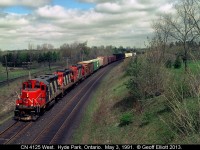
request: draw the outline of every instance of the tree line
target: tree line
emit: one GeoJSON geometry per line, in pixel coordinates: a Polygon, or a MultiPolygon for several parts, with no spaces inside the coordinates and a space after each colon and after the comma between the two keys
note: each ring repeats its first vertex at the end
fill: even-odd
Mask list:
{"type": "Polygon", "coordinates": [[[46,51],[41,52],[33,51],[13,51],[11,52],[6,53],[8,54],[1,55],[0,60],[3,66],[5,67],[6,64],[6,60],[7,58],[7,66],[10,67],[21,67],[25,64],[29,62],[34,62],[43,63],[51,61],[51,62],[55,62],[59,60],[60,56],[59,52],[54,51],[50,51],[44,52],[46,51]],[[4,58],[6,57],[6,59],[4,58]]]}
{"type": "Polygon", "coordinates": [[[32,49],[26,50],[17,50],[9,51],[3,52],[5,51],[0,51],[0,61],[5,68],[6,63],[5,60],[6,62],[5,56],[7,59],[7,66],[10,67],[22,67],[27,63],[31,63],[35,62],[41,64],[48,63],[50,68],[50,64],[54,62],[58,62],[62,61],[66,63],[67,60],[68,62],[72,64],[77,62],[95,58],[102,55],[103,56],[107,55],[108,56],[113,54],[114,53],[118,53],[131,52],[135,51],[135,48],[125,47],[121,46],[117,48],[117,47],[111,45],[109,46],[93,46],[91,47],[87,46],[87,42],[80,43],[76,42],[69,44],[65,43],[60,46],[60,48],[56,49],[47,48],[43,49],[36,50],[32,49]]]}

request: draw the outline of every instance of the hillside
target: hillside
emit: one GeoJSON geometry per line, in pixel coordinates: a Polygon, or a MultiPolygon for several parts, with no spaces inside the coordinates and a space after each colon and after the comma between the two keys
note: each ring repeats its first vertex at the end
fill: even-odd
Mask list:
{"type": "MultiPolygon", "coordinates": [[[[187,97],[183,108],[176,106],[182,110],[175,109],[168,103],[167,96],[167,89],[162,95],[147,98],[137,102],[131,96],[125,84],[129,81],[130,77],[125,74],[130,60],[126,60],[115,68],[111,70],[109,74],[104,79],[97,91],[99,92],[93,94],[93,97],[85,112],[82,122],[74,135],[72,143],[79,144],[127,144],[168,144],[172,143],[187,144],[199,143],[200,140],[199,135],[197,130],[192,130],[193,126],[192,124],[188,128],[187,123],[192,122],[194,112],[198,112],[199,104],[196,98],[187,97]],[[184,125],[184,115],[179,115],[179,113],[187,111],[185,115],[190,117],[184,125]],[[183,118],[179,120],[179,116],[183,118]],[[179,123],[183,123],[179,127],[179,123]]],[[[172,69],[168,69],[165,71],[174,75],[166,74],[170,77],[177,74],[179,71],[172,69]]],[[[194,66],[194,63],[190,63],[190,66],[194,66]]],[[[172,98],[176,99],[175,96],[172,98]]]]}

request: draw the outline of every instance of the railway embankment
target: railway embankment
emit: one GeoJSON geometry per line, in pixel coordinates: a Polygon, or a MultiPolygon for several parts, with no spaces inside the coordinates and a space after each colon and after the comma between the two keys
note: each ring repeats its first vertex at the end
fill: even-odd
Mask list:
{"type": "MultiPolygon", "coordinates": [[[[90,103],[87,107],[79,128],[76,131],[73,137],[72,143],[77,144],[85,144],[89,143],[96,144],[173,144],[192,144],[199,143],[199,119],[198,114],[200,106],[199,103],[198,92],[195,93],[195,88],[191,88],[197,80],[195,74],[185,75],[179,72],[184,71],[184,68],[177,69],[160,67],[166,71],[165,81],[166,86],[162,92],[155,96],[150,96],[138,101],[134,101],[134,99],[130,94],[130,89],[126,88],[130,81],[130,77],[125,74],[128,67],[129,62],[125,61],[110,71],[102,81],[96,92],[94,93],[90,103]],[[195,78],[192,80],[187,80],[190,78],[195,78]],[[193,94],[189,92],[193,90],[193,94]]],[[[145,76],[137,76],[143,80],[148,81],[142,77],[150,78],[154,77],[155,73],[149,74],[150,69],[155,70],[155,67],[150,68],[152,64],[146,62],[147,69],[144,71],[144,65],[142,71],[145,76]]],[[[189,67],[197,73],[197,62],[190,62],[189,67]]],[[[160,80],[159,78],[155,78],[156,82],[160,80]]]]}

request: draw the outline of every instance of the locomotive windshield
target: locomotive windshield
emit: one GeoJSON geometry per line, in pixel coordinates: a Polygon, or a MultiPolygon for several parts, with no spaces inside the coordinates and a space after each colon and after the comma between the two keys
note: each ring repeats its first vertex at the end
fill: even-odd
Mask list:
{"type": "Polygon", "coordinates": [[[24,82],[23,87],[23,89],[27,89],[40,88],[40,83],[37,81],[29,80],[31,81],[24,82]]]}

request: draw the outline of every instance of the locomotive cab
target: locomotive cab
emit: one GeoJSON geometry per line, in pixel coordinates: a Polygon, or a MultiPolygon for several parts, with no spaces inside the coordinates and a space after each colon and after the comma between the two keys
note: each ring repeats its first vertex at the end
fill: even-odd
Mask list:
{"type": "Polygon", "coordinates": [[[45,84],[36,80],[28,80],[22,84],[22,89],[21,93],[19,97],[16,101],[15,118],[15,119],[26,120],[30,120],[38,117],[41,111],[41,106],[45,104],[46,94],[45,90],[46,91],[48,89],[45,84]]]}

